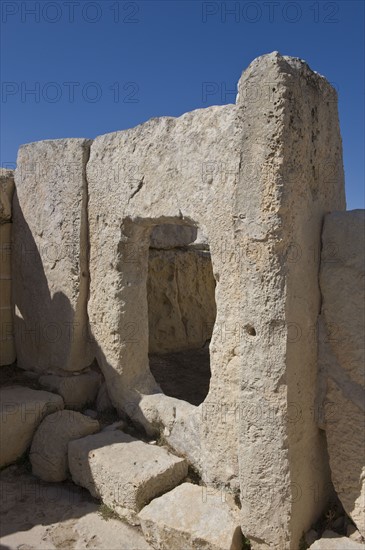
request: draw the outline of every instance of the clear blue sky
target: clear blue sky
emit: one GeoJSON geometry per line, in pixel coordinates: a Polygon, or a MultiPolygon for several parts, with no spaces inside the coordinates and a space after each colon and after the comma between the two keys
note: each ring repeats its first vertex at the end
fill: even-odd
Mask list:
{"type": "Polygon", "coordinates": [[[152,117],[164,115],[176,116],[193,109],[211,105],[234,102],[236,84],[243,69],[257,56],[275,50],[287,55],[301,57],[336,86],[339,96],[340,121],[343,140],[348,210],[364,206],[364,1],[310,1],[287,2],[275,1],[241,2],[161,1],[74,0],[16,1],[1,0],[1,79],[2,83],[1,112],[2,117],[0,161],[2,166],[14,165],[19,145],[38,140],[67,137],[89,137],[134,126],[152,117]],[[205,82],[213,83],[207,96],[203,94],[205,82]]]}

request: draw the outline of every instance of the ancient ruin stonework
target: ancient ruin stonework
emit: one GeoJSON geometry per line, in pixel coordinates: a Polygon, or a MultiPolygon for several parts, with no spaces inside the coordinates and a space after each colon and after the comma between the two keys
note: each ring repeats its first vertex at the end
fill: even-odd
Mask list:
{"type": "MultiPolygon", "coordinates": [[[[190,464],[210,491],[223,491],[241,503],[239,526],[254,548],[297,549],[301,537],[322,514],[332,490],[325,435],[318,422],[318,361],[317,322],[321,309],[319,278],[322,223],[327,212],[345,210],[344,180],[336,92],[322,76],[312,71],[304,61],[274,52],[254,60],[240,78],[236,103],[196,110],[177,118],[167,117],[152,119],[138,127],[97,137],[94,141],[79,139],[48,141],[26,145],[19,150],[14,203],[14,293],[16,347],[20,367],[61,376],[83,371],[95,358],[105,379],[103,411],[112,405],[137,428],[164,444],[190,464]],[[210,346],[210,389],[200,406],[165,394],[151,372],[148,352],[163,353],[210,346]],[[39,327],[50,329],[47,337],[37,338],[39,327]]],[[[110,441],[116,441],[120,455],[130,443],[130,435],[107,432],[70,442],[67,450],[73,479],[112,506],[111,489],[120,476],[119,460],[110,441]],[[113,466],[112,477],[104,466],[107,458],[113,466]]],[[[169,525],[158,518],[149,538],[164,539],[169,525]]],[[[142,447],[148,456],[161,453],[132,438],[134,447],[142,447]]],[[[186,534],[190,543],[200,531],[193,521],[186,534]]],[[[237,527],[216,535],[231,540],[237,527]]],[[[179,472],[170,488],[182,481],[186,471],[179,472]]],[[[140,504],[132,506],[131,518],[140,510],[140,504]]],[[[152,483],[140,473],[142,486],[152,483]]],[[[129,509],[123,500],[114,508],[129,509]]],[[[330,454],[332,437],[326,427],[330,454]]],[[[159,495],[158,487],[153,485],[153,496],[159,495]]],[[[173,537],[185,531],[182,524],[173,537]]],[[[145,469],[155,474],[150,463],[145,469]]]]}
{"type": "Polygon", "coordinates": [[[326,432],[332,480],[337,493],[346,511],[352,518],[362,535],[365,536],[365,425],[364,421],[365,405],[365,375],[364,371],[365,357],[365,314],[364,310],[365,296],[364,280],[365,260],[365,211],[355,210],[350,212],[334,212],[325,217],[322,241],[322,257],[320,279],[323,298],[319,343],[319,364],[321,375],[321,408],[324,412],[320,422],[326,432]]]}
{"type": "Polygon", "coordinates": [[[14,191],[14,178],[12,170],[0,169],[0,310],[1,314],[0,339],[0,366],[12,364],[15,360],[14,330],[13,325],[14,321],[11,294],[12,275],[11,270],[12,234],[12,215],[11,204],[14,191]]]}
{"type": "Polygon", "coordinates": [[[89,282],[88,265],[87,191],[85,175],[85,166],[89,153],[90,141],[82,139],[68,139],[34,143],[23,146],[19,150],[16,173],[16,192],[13,203],[14,237],[13,273],[16,274],[13,287],[13,297],[16,310],[15,323],[15,333],[18,365],[26,369],[49,372],[68,371],[79,371],[90,364],[92,359],[87,330],[87,313],[86,308],[89,282]]]}

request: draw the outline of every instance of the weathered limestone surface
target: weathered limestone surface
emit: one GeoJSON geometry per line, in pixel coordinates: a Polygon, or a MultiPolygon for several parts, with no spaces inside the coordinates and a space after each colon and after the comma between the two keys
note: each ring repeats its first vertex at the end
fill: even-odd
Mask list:
{"type": "Polygon", "coordinates": [[[11,295],[12,276],[11,267],[12,235],[12,223],[0,223],[0,304],[1,324],[0,328],[1,332],[0,337],[0,366],[12,364],[16,359],[14,336],[13,309],[11,295]]]}
{"type": "Polygon", "coordinates": [[[44,391],[40,391],[20,386],[13,386],[0,388],[1,416],[0,432],[1,436],[0,457],[0,467],[10,464],[20,457],[26,450],[30,444],[34,433],[39,424],[45,416],[60,410],[64,407],[63,401],[60,396],[44,391]]]}
{"type": "Polygon", "coordinates": [[[241,489],[242,531],[258,545],[269,544],[274,548],[298,547],[300,537],[320,514],[326,504],[329,479],[324,434],[319,430],[314,415],[317,368],[317,348],[314,336],[320,302],[318,279],[321,224],[325,212],[345,209],[341,140],[338,123],[336,93],[326,80],[298,59],[285,57],[275,52],[256,59],[242,75],[236,104],[194,111],[175,119],[167,117],[151,120],[135,128],[98,137],[92,144],[88,163],[91,285],[88,309],[98,349],[98,357],[113,404],[144,425],[149,432],[163,431],[170,445],[187,456],[209,484],[225,484],[237,493],[241,489]],[[210,345],[211,375],[209,395],[199,408],[163,395],[151,375],[148,362],[148,302],[146,290],[150,236],[156,226],[168,223],[199,228],[208,242],[212,258],[217,314],[210,345]]]}
{"type": "Polygon", "coordinates": [[[365,544],[363,544],[353,541],[347,537],[341,536],[336,533],[328,530],[323,533],[322,538],[314,542],[309,548],[309,550],[365,550],[365,544]]]}
{"type": "Polygon", "coordinates": [[[94,497],[100,498],[120,515],[127,518],[131,523],[138,523],[136,513],[153,498],[160,494],[173,488],[186,477],[188,468],[186,461],[173,455],[163,448],[144,443],[118,430],[107,431],[70,442],[68,449],[68,459],[73,481],[89,490],[94,497]]]}
{"type": "Polygon", "coordinates": [[[187,246],[195,241],[197,237],[197,228],[187,226],[163,224],[155,226],[151,233],[150,242],[151,248],[160,249],[172,249],[178,247],[183,247],[187,246]]]}
{"type": "Polygon", "coordinates": [[[149,352],[161,353],[202,347],[211,336],[216,315],[215,294],[215,282],[209,253],[204,251],[184,250],[173,250],[163,251],[150,249],[149,254],[147,289],[148,300],[149,352]]]}
{"type": "Polygon", "coordinates": [[[184,483],[168,493],[155,499],[140,512],[138,516],[141,521],[141,526],[146,539],[156,550],[166,550],[182,548],[186,550],[198,550],[203,548],[209,550],[241,550],[243,541],[239,523],[238,509],[231,506],[222,498],[222,492],[213,492],[207,488],[189,483],[184,483]]]}
{"type": "Polygon", "coordinates": [[[11,222],[12,212],[12,199],[14,191],[14,175],[13,171],[8,169],[0,168],[0,224],[7,223],[11,222]]]}
{"type": "Polygon", "coordinates": [[[12,280],[11,265],[12,233],[12,210],[11,205],[14,188],[14,176],[13,171],[0,168],[0,312],[1,316],[0,337],[0,366],[4,365],[8,365],[14,362],[16,358],[13,329],[13,310],[11,302],[11,278],[12,280]]]}
{"type": "Polygon", "coordinates": [[[18,363],[22,368],[39,371],[80,371],[91,363],[86,306],[88,289],[87,196],[85,173],[86,163],[89,155],[90,141],[83,139],[64,139],[53,141],[46,141],[24,145],[19,150],[15,175],[16,189],[13,204],[14,235],[13,274],[13,295],[16,308],[15,327],[16,346],[18,351],[18,363]]]}
{"type": "Polygon", "coordinates": [[[35,433],[30,450],[30,459],[32,466],[32,473],[45,481],[52,482],[56,482],[66,480],[68,473],[68,443],[72,440],[78,439],[97,432],[100,429],[99,422],[77,412],[69,410],[62,410],[47,416],[42,422],[35,433]]]}
{"type": "Polygon", "coordinates": [[[365,536],[365,375],[364,367],[365,359],[365,314],[364,310],[365,296],[365,210],[355,210],[347,212],[333,212],[325,217],[322,241],[322,257],[320,279],[323,298],[319,342],[320,352],[319,356],[321,377],[321,407],[323,414],[320,425],[325,429],[333,484],[345,510],[350,516],[363,536],[365,536]]]}
{"type": "Polygon", "coordinates": [[[101,377],[96,371],[90,371],[82,374],[68,376],[48,375],[40,376],[39,383],[47,389],[61,395],[67,408],[75,410],[80,410],[93,403],[97,395],[101,382],[101,377]]]}

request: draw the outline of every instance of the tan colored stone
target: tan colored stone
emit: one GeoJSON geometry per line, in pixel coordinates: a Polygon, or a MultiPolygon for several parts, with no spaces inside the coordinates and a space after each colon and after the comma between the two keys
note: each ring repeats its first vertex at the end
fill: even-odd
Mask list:
{"type": "Polygon", "coordinates": [[[256,59],[241,76],[236,105],[216,106],[187,113],[178,118],[152,119],[138,127],[98,137],[92,144],[88,163],[91,283],[88,310],[98,349],[98,357],[113,404],[152,434],[160,431],[176,451],[183,453],[200,472],[206,484],[223,484],[241,495],[242,508],[241,527],[246,536],[276,549],[297,548],[301,537],[321,514],[328,498],[329,475],[324,434],[318,428],[313,412],[316,403],[317,351],[314,334],[321,299],[318,281],[320,236],[324,213],[345,208],[341,137],[339,131],[336,93],[326,80],[300,60],[274,52],[256,59]],[[211,380],[208,396],[198,408],[164,395],[151,375],[148,362],[149,340],[147,285],[150,236],[156,226],[167,223],[199,228],[209,244],[216,287],[217,314],[210,345],[211,380]],[[293,327],[302,335],[293,340],[293,327]]]}
{"type": "Polygon", "coordinates": [[[171,249],[179,247],[185,247],[194,242],[197,237],[197,228],[187,226],[162,224],[154,227],[151,234],[150,247],[156,249],[171,249]]]}
{"type": "Polygon", "coordinates": [[[68,376],[48,375],[44,375],[39,378],[39,383],[47,389],[57,393],[62,396],[66,408],[77,410],[80,410],[91,404],[95,401],[101,381],[101,378],[99,374],[93,371],[90,371],[85,373],[68,376]]]}
{"type": "Polygon", "coordinates": [[[365,537],[365,426],[364,422],[365,406],[365,380],[364,373],[365,351],[364,347],[365,319],[364,305],[365,301],[365,211],[356,210],[347,212],[336,212],[326,215],[322,240],[322,258],[320,278],[323,297],[319,341],[320,355],[319,353],[321,392],[320,398],[324,416],[320,418],[321,426],[325,429],[333,484],[345,510],[355,523],[361,534],[365,537]]]}
{"type": "Polygon", "coordinates": [[[45,481],[52,482],[62,481],[66,479],[68,475],[68,445],[70,441],[81,438],[99,431],[99,422],[77,412],[69,410],[62,410],[47,416],[40,425],[34,435],[30,451],[30,459],[32,466],[32,473],[45,481]]]}
{"type": "Polygon", "coordinates": [[[85,170],[89,153],[90,141],[83,139],[63,139],[33,143],[22,146],[19,151],[15,176],[16,192],[13,203],[13,294],[16,307],[15,332],[18,355],[18,364],[23,368],[42,372],[79,371],[91,364],[92,357],[88,332],[86,306],[88,290],[87,193],[85,170]]]}
{"type": "Polygon", "coordinates": [[[18,386],[0,388],[1,414],[1,436],[0,467],[10,464],[18,458],[26,451],[30,444],[34,433],[40,423],[45,416],[64,408],[63,399],[59,396],[48,392],[35,390],[26,387],[18,386]]]}
{"type": "Polygon", "coordinates": [[[12,243],[11,239],[12,229],[12,223],[5,223],[0,225],[0,278],[11,278],[11,253],[12,243]]]}
{"type": "Polygon", "coordinates": [[[140,512],[138,516],[141,521],[141,526],[146,540],[157,550],[166,550],[182,548],[186,550],[198,550],[202,548],[209,550],[242,550],[243,539],[239,523],[239,516],[238,509],[233,509],[222,497],[223,493],[219,490],[215,491],[204,487],[188,483],[184,483],[168,493],[155,499],[140,512]]]}
{"type": "Polygon", "coordinates": [[[14,172],[11,170],[0,168],[0,224],[8,222],[11,220],[12,212],[12,200],[14,189],[14,172]]]}
{"type": "Polygon", "coordinates": [[[149,352],[154,353],[161,353],[202,347],[211,336],[216,315],[215,294],[215,284],[209,252],[198,252],[191,250],[171,250],[165,251],[149,249],[149,257],[147,287],[149,334],[149,352]]]}
{"type": "Polygon", "coordinates": [[[88,489],[93,496],[99,498],[120,515],[127,518],[131,523],[138,523],[136,515],[146,503],[161,493],[169,490],[182,481],[187,474],[187,465],[186,461],[171,454],[163,448],[146,444],[118,430],[107,431],[70,442],[68,449],[68,459],[73,481],[78,484],[88,489]]]}
{"type": "Polygon", "coordinates": [[[309,550],[365,550],[365,544],[358,543],[346,537],[340,535],[332,531],[327,530],[323,533],[322,538],[314,542],[309,548],[309,550]]]}

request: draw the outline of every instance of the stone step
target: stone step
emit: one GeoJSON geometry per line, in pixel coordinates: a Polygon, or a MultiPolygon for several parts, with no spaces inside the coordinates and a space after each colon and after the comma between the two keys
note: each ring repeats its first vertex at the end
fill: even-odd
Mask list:
{"type": "Polygon", "coordinates": [[[187,476],[188,468],[186,460],[170,453],[164,448],[147,444],[119,430],[102,432],[69,442],[68,450],[69,468],[74,482],[86,488],[94,497],[99,498],[117,513],[128,520],[132,524],[140,524],[136,514],[154,498],[170,490],[180,483],[187,476]]]}
{"type": "Polygon", "coordinates": [[[166,550],[182,548],[188,550],[242,550],[243,540],[239,518],[239,510],[225,501],[224,494],[220,491],[213,492],[204,487],[188,483],[184,483],[168,493],[154,500],[144,508],[138,515],[144,535],[147,541],[155,550],[166,550]]]}
{"type": "Polygon", "coordinates": [[[365,544],[353,541],[349,538],[340,535],[332,531],[328,530],[323,533],[322,538],[314,542],[309,548],[309,550],[365,550],[365,544]]]}

